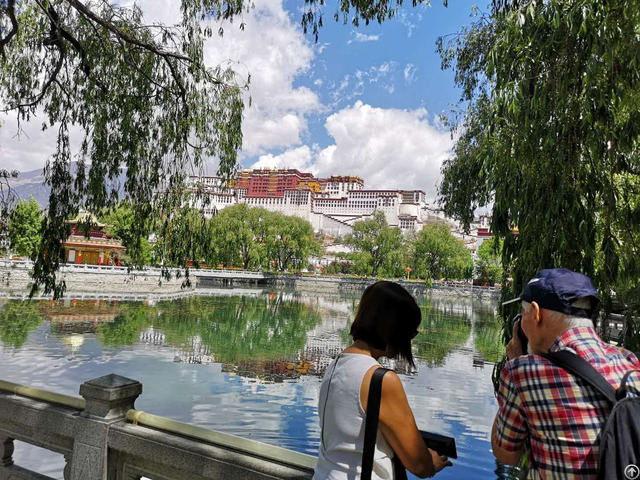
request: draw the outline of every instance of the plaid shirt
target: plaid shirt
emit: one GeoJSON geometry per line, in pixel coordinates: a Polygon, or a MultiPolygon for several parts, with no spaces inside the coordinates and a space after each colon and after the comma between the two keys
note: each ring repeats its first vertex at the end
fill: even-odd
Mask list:
{"type": "MultiPolygon", "coordinates": [[[[499,408],[496,420],[496,444],[506,451],[519,451],[528,441],[531,450],[529,478],[555,479],[559,478],[580,479],[595,479],[597,474],[599,434],[610,412],[610,406],[605,398],[582,380],[555,366],[545,358],[535,355],[525,355],[509,361],[501,373],[499,389],[497,396],[499,408]]],[[[578,327],[567,330],[555,340],[548,351],[570,350],[587,360],[617,389],[625,372],[631,369],[640,369],[640,362],[632,353],[603,342],[592,327],[578,327]]],[[[637,388],[640,382],[628,383],[637,388]]]]}

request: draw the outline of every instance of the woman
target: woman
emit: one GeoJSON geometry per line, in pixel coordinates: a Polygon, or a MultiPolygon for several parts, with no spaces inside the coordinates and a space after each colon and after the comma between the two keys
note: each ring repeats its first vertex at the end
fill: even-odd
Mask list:
{"type": "MultiPolygon", "coordinates": [[[[411,340],[416,336],[421,320],[420,310],[412,296],[401,286],[392,282],[382,281],[369,286],[364,292],[350,332],[355,342],[339,355],[327,369],[320,392],[319,411],[321,430],[321,442],[318,462],[313,480],[336,479],[355,479],[360,477],[369,384],[374,371],[380,367],[378,360],[382,355],[390,358],[401,357],[415,367],[411,350],[411,340]]],[[[394,372],[389,372],[383,377],[378,429],[372,479],[393,479],[392,455],[397,454],[407,470],[422,478],[434,475],[452,462],[425,447],[417,427],[405,393],[399,378],[394,372]]]]}

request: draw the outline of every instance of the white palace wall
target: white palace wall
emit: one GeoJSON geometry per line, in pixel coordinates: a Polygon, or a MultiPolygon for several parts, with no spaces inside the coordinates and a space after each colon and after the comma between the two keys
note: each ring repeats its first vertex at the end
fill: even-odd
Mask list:
{"type": "Polygon", "coordinates": [[[192,180],[192,185],[199,184],[204,186],[198,190],[194,189],[191,204],[195,208],[202,209],[207,217],[215,216],[221,209],[240,203],[244,203],[252,207],[261,207],[267,210],[300,217],[310,222],[316,232],[322,232],[332,236],[341,236],[351,232],[351,227],[355,222],[369,218],[379,211],[383,212],[389,225],[400,228],[404,231],[421,229],[424,222],[429,217],[424,191],[380,190],[364,190],[361,184],[349,184],[342,182],[328,182],[323,192],[315,193],[308,189],[293,189],[285,190],[283,196],[246,196],[246,189],[221,189],[213,176],[203,179],[192,180]],[[208,201],[202,201],[206,195],[208,201]]]}

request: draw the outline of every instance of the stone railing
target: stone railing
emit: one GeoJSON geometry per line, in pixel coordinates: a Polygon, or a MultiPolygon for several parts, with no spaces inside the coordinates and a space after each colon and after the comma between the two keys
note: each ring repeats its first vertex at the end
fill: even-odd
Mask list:
{"type": "Polygon", "coordinates": [[[64,480],[138,480],[144,477],[154,480],[184,479],[189,480],[216,479],[308,479],[312,477],[316,459],[311,456],[247,439],[210,430],[135,410],[134,402],[142,391],[142,383],[112,374],[86,382],[79,387],[82,398],[57,394],[0,380],[0,480],[52,480],[50,478],[21,467],[13,463],[14,439],[62,454],[66,462],[63,474],[64,480]]]}

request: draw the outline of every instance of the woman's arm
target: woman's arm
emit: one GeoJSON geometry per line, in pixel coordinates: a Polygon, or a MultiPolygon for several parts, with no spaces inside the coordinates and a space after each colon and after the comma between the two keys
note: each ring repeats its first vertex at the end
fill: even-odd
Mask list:
{"type": "MultiPolygon", "coordinates": [[[[390,446],[409,471],[421,478],[432,476],[446,466],[451,465],[450,461],[427,448],[416,426],[415,420],[399,377],[393,372],[388,372],[383,378],[379,422],[379,427],[390,446]]],[[[361,402],[366,412],[370,380],[373,372],[378,367],[374,367],[366,374],[361,387],[361,402]]]]}

